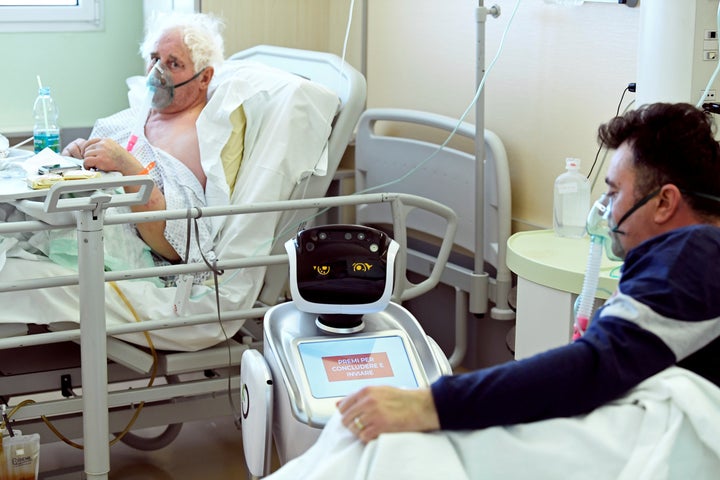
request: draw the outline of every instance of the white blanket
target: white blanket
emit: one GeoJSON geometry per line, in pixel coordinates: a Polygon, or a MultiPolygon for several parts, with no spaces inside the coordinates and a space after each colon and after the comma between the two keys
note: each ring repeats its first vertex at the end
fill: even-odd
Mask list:
{"type": "Polygon", "coordinates": [[[553,480],[564,479],[662,480],[666,479],[693,480],[720,478],[720,389],[697,375],[677,367],[672,367],[645,381],[625,396],[584,416],[555,419],[507,427],[496,427],[470,432],[451,432],[386,434],[365,446],[343,427],[337,414],[332,418],[313,447],[267,478],[273,480],[398,479],[428,480],[513,479],[553,480]]]}
{"type": "MultiPolygon", "coordinates": [[[[324,174],[327,158],[327,142],[339,101],[336,95],[323,87],[286,72],[251,62],[233,62],[232,69],[221,69],[213,85],[215,91],[197,123],[203,167],[207,173],[206,204],[210,206],[232,204],[237,205],[287,199],[298,183],[312,173],[324,174]],[[247,119],[243,158],[234,191],[230,194],[220,159],[220,153],[232,130],[229,115],[242,104],[247,119]]],[[[18,322],[44,324],[67,321],[79,322],[79,303],[77,287],[61,287],[0,294],[0,324],[18,322]]],[[[213,221],[216,235],[214,252],[220,260],[264,255],[269,252],[280,214],[266,213],[222,218],[213,221]]],[[[214,345],[233,335],[242,325],[241,320],[221,328],[217,323],[154,331],[152,336],[156,349],[194,351],[214,345]]],[[[126,281],[117,283],[142,320],[172,318],[176,287],[161,288],[148,281],[126,281]]],[[[227,273],[220,278],[220,304],[223,311],[252,307],[263,284],[265,267],[255,267],[227,273]]],[[[70,275],[74,272],[42,258],[31,259],[10,257],[0,272],[0,281],[39,277],[70,275]]],[[[106,324],[111,325],[136,321],[129,309],[114,290],[108,287],[106,291],[106,324]]],[[[215,313],[214,289],[209,285],[194,285],[186,314],[215,313]]],[[[120,338],[145,346],[147,342],[142,334],[129,334],[120,338]]],[[[0,262],[4,248],[0,243],[0,262]]]]}

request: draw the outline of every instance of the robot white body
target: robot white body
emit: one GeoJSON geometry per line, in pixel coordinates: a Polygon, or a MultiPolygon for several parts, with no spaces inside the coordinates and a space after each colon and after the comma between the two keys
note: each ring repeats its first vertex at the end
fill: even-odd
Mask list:
{"type": "Polygon", "coordinates": [[[287,242],[291,260],[291,277],[293,301],[275,306],[268,311],[264,320],[264,355],[253,349],[243,355],[241,370],[243,413],[242,427],[244,451],[250,474],[260,477],[269,474],[271,443],[273,437],[281,465],[307,450],[318,437],[321,430],[335,411],[338,400],[366,385],[389,385],[405,388],[415,388],[427,386],[442,375],[451,373],[450,365],[441,349],[424,331],[412,314],[400,305],[390,302],[393,265],[397,244],[383,233],[366,227],[340,225],[317,228],[299,233],[297,241],[287,242]],[[352,293],[360,290],[359,297],[352,293]]]}

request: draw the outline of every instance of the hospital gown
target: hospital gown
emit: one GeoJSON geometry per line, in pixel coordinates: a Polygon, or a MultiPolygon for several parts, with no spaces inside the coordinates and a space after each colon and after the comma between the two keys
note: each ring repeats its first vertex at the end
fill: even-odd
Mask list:
{"type": "MultiPolygon", "coordinates": [[[[155,183],[164,194],[167,209],[179,209],[198,208],[205,206],[205,196],[203,188],[195,176],[182,162],[160,149],[151,146],[141,134],[132,154],[145,166],[155,161],[156,167],[149,172],[155,183]]],[[[77,234],[75,228],[37,232],[30,234],[18,234],[2,240],[3,252],[9,257],[41,260],[45,257],[60,265],[77,270],[77,234]]],[[[105,226],[104,245],[104,255],[105,269],[109,271],[147,267],[169,263],[162,258],[151,253],[150,249],[141,239],[134,226],[125,224],[105,226]]],[[[130,108],[104,119],[98,120],[91,134],[90,138],[110,138],[122,145],[126,144],[131,134],[131,128],[138,113],[130,108]]],[[[190,244],[190,256],[185,252],[187,241],[187,220],[168,220],[163,234],[183,260],[187,258],[189,262],[202,262],[195,238],[190,244]]],[[[212,258],[212,227],[209,219],[200,218],[198,222],[199,243],[204,254],[212,258]]],[[[30,219],[9,204],[0,206],[0,220],[11,221],[30,219]]],[[[126,213],[130,211],[130,207],[111,207],[107,213],[126,213]]],[[[203,281],[208,274],[195,275],[195,283],[203,281]]],[[[166,283],[173,284],[175,278],[169,278],[166,283]]],[[[195,235],[195,228],[190,230],[195,235]]]]}
{"type": "MultiPolygon", "coordinates": [[[[149,173],[157,186],[164,195],[167,210],[205,207],[205,195],[202,186],[192,172],[179,160],[164,151],[149,144],[142,134],[133,149],[133,155],[145,165],[155,162],[156,166],[149,173]]],[[[110,138],[122,145],[126,145],[132,133],[131,129],[138,115],[137,110],[127,109],[110,117],[97,122],[90,138],[110,138]]],[[[202,261],[194,238],[190,245],[190,256],[189,260],[185,251],[187,241],[187,220],[168,220],[164,232],[165,237],[182,259],[190,263],[202,261]]],[[[202,217],[198,221],[199,242],[205,255],[209,255],[212,248],[212,233],[210,220],[202,217]]],[[[163,263],[163,260],[156,257],[156,263],[163,263]]]]}
{"type": "Polygon", "coordinates": [[[720,276],[717,259],[720,255],[720,228],[706,225],[698,225],[674,230],[646,241],[628,252],[618,290],[595,315],[585,336],[573,343],[521,360],[459,376],[443,377],[432,385],[432,392],[442,428],[454,430],[473,429],[531,422],[550,418],[571,416],[586,413],[620,396],[642,381],[675,364],[688,369],[720,386],[720,294],[720,276]]]}

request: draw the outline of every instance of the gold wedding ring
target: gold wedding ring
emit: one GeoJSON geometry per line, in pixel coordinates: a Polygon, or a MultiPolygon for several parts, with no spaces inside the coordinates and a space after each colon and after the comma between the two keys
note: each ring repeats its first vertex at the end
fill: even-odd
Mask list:
{"type": "Polygon", "coordinates": [[[356,416],[353,421],[354,424],[359,431],[362,431],[365,427],[365,426],[360,419],[359,416],[356,416]]]}

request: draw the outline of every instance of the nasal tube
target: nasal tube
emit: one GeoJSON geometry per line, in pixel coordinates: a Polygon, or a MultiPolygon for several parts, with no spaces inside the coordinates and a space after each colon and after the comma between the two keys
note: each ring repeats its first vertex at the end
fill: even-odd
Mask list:
{"type": "Polygon", "coordinates": [[[591,240],[585,276],[579,299],[579,304],[576,315],[573,332],[573,340],[576,340],[583,336],[589,325],[593,310],[595,299],[595,293],[597,290],[599,279],[600,266],[602,258],[604,237],[596,235],[591,235],[591,240]]]}

